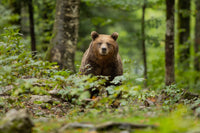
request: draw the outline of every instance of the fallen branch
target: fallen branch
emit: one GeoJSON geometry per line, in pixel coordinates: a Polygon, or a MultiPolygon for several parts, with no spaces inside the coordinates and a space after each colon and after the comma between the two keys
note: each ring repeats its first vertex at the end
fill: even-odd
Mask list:
{"type": "Polygon", "coordinates": [[[95,129],[96,127],[96,131],[112,130],[113,129],[127,130],[136,129],[152,128],[154,129],[158,127],[154,125],[135,124],[131,123],[117,122],[107,122],[96,126],[95,129]]]}
{"type": "Polygon", "coordinates": [[[116,129],[123,130],[142,129],[149,128],[155,129],[158,127],[154,125],[137,124],[130,123],[118,122],[108,122],[97,125],[96,126],[92,124],[83,123],[79,123],[75,122],[76,123],[71,123],[64,125],[61,129],[60,127],[59,132],[62,132],[69,129],[86,129],[84,128],[94,131],[103,131],[116,129]]]}
{"type": "Polygon", "coordinates": [[[93,129],[95,126],[91,124],[84,123],[80,123],[74,122],[76,123],[70,123],[65,125],[59,129],[59,132],[63,132],[68,129],[79,129],[79,128],[83,129],[84,128],[93,129]]]}

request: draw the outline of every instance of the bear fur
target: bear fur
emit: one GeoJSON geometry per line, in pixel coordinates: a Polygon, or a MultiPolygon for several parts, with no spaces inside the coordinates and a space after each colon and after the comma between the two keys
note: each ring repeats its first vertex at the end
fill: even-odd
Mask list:
{"type": "Polygon", "coordinates": [[[85,74],[86,75],[90,74],[95,75],[109,76],[109,80],[113,80],[116,76],[119,76],[123,74],[123,68],[122,63],[118,50],[118,45],[116,41],[118,37],[118,33],[116,32],[115,32],[111,35],[99,34],[95,31],[93,31],[92,33],[91,31],[91,36],[92,40],[89,46],[89,47],[84,54],[82,60],[80,70],[81,74],[85,74]]]}

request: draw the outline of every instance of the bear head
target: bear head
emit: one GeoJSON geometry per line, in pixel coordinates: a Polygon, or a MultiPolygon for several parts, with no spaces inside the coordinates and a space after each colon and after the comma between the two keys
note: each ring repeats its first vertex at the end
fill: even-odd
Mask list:
{"type": "Polygon", "coordinates": [[[118,37],[118,33],[116,32],[114,32],[114,33],[110,35],[100,34],[95,31],[92,31],[91,34],[92,39],[92,43],[91,43],[93,51],[98,58],[107,58],[117,55],[118,51],[118,45],[116,41],[118,37]]]}

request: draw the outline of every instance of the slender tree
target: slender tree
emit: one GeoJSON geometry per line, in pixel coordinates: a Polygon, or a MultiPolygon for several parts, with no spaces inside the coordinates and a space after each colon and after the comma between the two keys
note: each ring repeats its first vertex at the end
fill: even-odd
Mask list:
{"type": "Polygon", "coordinates": [[[145,77],[144,84],[145,88],[147,85],[147,68],[146,53],[145,38],[145,12],[146,8],[147,0],[144,0],[144,2],[142,8],[142,16],[141,25],[141,29],[142,43],[142,48],[143,58],[144,72],[144,79],[145,77]]]}
{"type": "Polygon", "coordinates": [[[194,44],[195,56],[194,67],[196,71],[200,71],[200,1],[198,0],[196,0],[196,18],[195,33],[195,46],[194,44]]]}
{"type": "Polygon", "coordinates": [[[34,23],[34,12],[32,0],[28,0],[28,5],[29,17],[30,29],[31,43],[32,56],[35,57],[36,53],[36,42],[35,38],[34,23]]]}
{"type": "Polygon", "coordinates": [[[174,10],[175,0],[166,0],[166,27],[165,44],[165,83],[167,86],[170,85],[175,82],[174,67],[174,10]]]}
{"type": "Polygon", "coordinates": [[[56,7],[56,13],[53,32],[53,37],[50,44],[49,49],[47,53],[47,59],[52,62],[57,62],[60,67],[60,69],[67,69],[72,71],[75,72],[74,61],[75,52],[78,35],[78,31],[79,19],[78,21],[79,15],[79,8],[80,0],[57,0],[56,7]]]}
{"type": "Polygon", "coordinates": [[[179,10],[178,14],[179,18],[178,22],[179,38],[179,66],[182,67],[180,68],[185,70],[189,69],[189,65],[190,49],[190,44],[188,40],[190,36],[190,0],[179,0],[178,3],[178,10],[179,10]]]}

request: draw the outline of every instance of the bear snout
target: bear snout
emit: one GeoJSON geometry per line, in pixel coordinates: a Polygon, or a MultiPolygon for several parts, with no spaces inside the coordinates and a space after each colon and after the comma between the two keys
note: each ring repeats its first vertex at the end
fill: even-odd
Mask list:
{"type": "Polygon", "coordinates": [[[106,53],[107,49],[108,48],[103,47],[105,48],[102,48],[102,53],[106,53]]]}
{"type": "Polygon", "coordinates": [[[108,49],[106,44],[104,42],[100,47],[99,51],[100,49],[100,54],[103,55],[107,55],[108,53],[108,49]]]}
{"type": "Polygon", "coordinates": [[[101,47],[100,50],[100,54],[104,56],[108,54],[108,49],[105,47],[101,47]]]}
{"type": "Polygon", "coordinates": [[[107,55],[108,53],[108,52],[107,48],[101,48],[100,53],[102,55],[107,55]]]}

